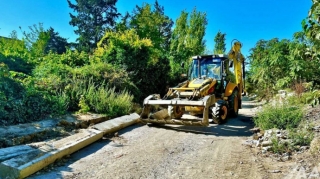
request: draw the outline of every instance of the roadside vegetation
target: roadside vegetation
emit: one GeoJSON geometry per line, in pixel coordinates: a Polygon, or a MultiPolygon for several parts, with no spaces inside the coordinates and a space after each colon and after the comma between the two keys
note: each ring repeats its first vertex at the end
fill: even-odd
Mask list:
{"type": "Polygon", "coordinates": [[[70,24],[76,28],[75,33],[79,36],[76,42],[69,43],[66,38],[60,36],[53,27],[45,29],[41,23],[32,25],[27,29],[19,29],[24,36],[19,38],[15,30],[7,37],[0,37],[0,125],[9,125],[30,122],[53,116],[61,115],[68,112],[77,113],[86,113],[90,112],[104,114],[109,117],[116,117],[135,111],[139,111],[139,106],[145,97],[154,93],[164,94],[169,86],[175,85],[177,81],[181,81],[181,73],[185,73],[187,69],[181,69],[180,62],[188,63],[190,56],[204,53],[205,49],[204,37],[207,23],[206,14],[198,11],[195,7],[192,12],[182,11],[173,29],[174,21],[164,13],[164,8],[156,0],[154,4],[145,3],[137,6],[132,11],[122,15],[117,12],[116,4],[117,0],[109,1],[89,1],[81,0],[74,4],[68,0],[70,9],[75,11],[70,16],[70,24]],[[90,23],[91,19],[96,19],[95,23],[90,23]]]}
{"type": "MultiPolygon", "coordinates": [[[[188,70],[180,67],[181,62],[188,64],[191,56],[206,53],[222,53],[226,52],[225,41],[226,34],[219,31],[214,39],[215,49],[207,50],[204,38],[208,21],[204,12],[199,12],[195,7],[191,12],[183,11],[175,21],[165,14],[165,9],[156,0],[154,4],[143,3],[125,14],[118,14],[116,6],[116,0],[106,2],[102,1],[90,1],[80,0],[75,4],[68,0],[69,6],[75,13],[70,15],[70,24],[76,28],[75,33],[79,36],[76,42],[69,42],[51,27],[45,30],[41,23],[32,25],[27,29],[19,29],[24,35],[19,39],[15,30],[7,37],[0,37],[0,125],[6,125],[24,123],[70,112],[84,113],[91,112],[104,114],[110,117],[115,117],[137,110],[143,99],[150,94],[157,93],[164,94],[168,87],[175,85],[183,80],[180,75],[188,70]],[[95,24],[88,22],[93,19],[98,19],[95,24]]],[[[270,100],[281,89],[290,89],[295,92],[295,96],[288,98],[286,102],[280,105],[269,105],[262,110],[255,121],[257,125],[264,129],[276,128],[295,129],[303,122],[305,104],[319,105],[320,73],[320,44],[318,30],[320,26],[318,16],[320,8],[319,2],[315,1],[310,11],[308,19],[302,21],[302,31],[294,34],[292,39],[283,39],[259,40],[252,49],[247,61],[250,67],[247,72],[246,79],[247,92],[257,94],[260,99],[270,100]]]]}
{"type": "Polygon", "coordinates": [[[266,131],[274,129],[278,129],[278,137],[275,132],[271,140],[272,142],[271,148],[266,148],[276,153],[289,153],[301,150],[300,146],[309,146],[313,138],[317,136],[313,129],[314,123],[306,118],[308,107],[318,108],[320,99],[320,80],[319,82],[320,70],[319,31],[320,25],[319,16],[320,6],[319,2],[315,0],[310,10],[308,18],[302,21],[302,31],[293,34],[293,40],[275,38],[270,40],[262,40],[258,41],[255,47],[251,49],[250,62],[250,67],[248,80],[250,92],[257,94],[258,99],[264,99],[268,103],[258,113],[254,120],[255,124],[263,130],[266,131]],[[281,138],[280,130],[285,130],[288,134],[285,140],[281,138]],[[283,90],[290,95],[277,94],[279,90],[283,90]]]}
{"type": "Polygon", "coordinates": [[[279,99],[275,97],[274,101],[263,106],[254,119],[255,124],[263,131],[273,131],[269,139],[272,143],[270,150],[276,153],[282,154],[287,153],[291,154],[292,152],[299,151],[301,146],[309,146],[314,136],[314,132],[312,128],[314,124],[306,119],[306,109],[311,104],[306,104],[301,102],[299,103],[300,100],[305,101],[301,98],[299,98],[295,95],[285,99],[281,102],[277,101],[279,99]],[[274,131],[280,131],[278,134],[274,131]],[[281,133],[285,133],[285,135],[281,135],[281,133]]]}

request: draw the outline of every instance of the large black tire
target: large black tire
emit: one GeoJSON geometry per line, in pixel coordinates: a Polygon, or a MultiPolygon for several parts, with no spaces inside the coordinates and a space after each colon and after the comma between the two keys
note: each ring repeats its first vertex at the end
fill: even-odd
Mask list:
{"type": "Polygon", "coordinates": [[[240,101],[238,94],[238,90],[236,89],[234,89],[231,95],[228,100],[229,107],[228,110],[229,108],[229,113],[230,117],[236,117],[238,116],[239,106],[239,99],[240,101]]]}
{"type": "Polygon", "coordinates": [[[226,101],[222,100],[218,100],[215,105],[216,106],[212,108],[212,112],[213,122],[217,124],[220,124],[226,122],[227,118],[228,110],[226,101]]]}
{"type": "Polygon", "coordinates": [[[180,119],[182,116],[184,112],[183,108],[178,106],[173,106],[169,105],[168,108],[168,115],[169,115],[171,119],[180,119]]]}

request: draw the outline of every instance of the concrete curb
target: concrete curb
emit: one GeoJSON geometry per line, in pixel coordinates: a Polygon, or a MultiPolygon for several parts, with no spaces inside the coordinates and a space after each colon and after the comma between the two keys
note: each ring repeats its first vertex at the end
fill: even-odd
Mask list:
{"type": "Polygon", "coordinates": [[[136,123],[139,121],[139,115],[135,113],[128,115],[124,116],[100,123],[93,126],[94,129],[84,129],[80,130],[80,132],[57,141],[51,143],[47,143],[39,148],[34,148],[26,145],[0,149],[0,177],[6,178],[24,178],[38,171],[52,163],[56,160],[65,156],[69,155],[90,144],[102,138],[104,134],[111,133],[136,123]]]}
{"type": "Polygon", "coordinates": [[[137,113],[132,113],[134,114],[127,115],[120,117],[116,118],[112,120],[107,121],[94,125],[93,128],[99,130],[99,131],[103,131],[104,134],[111,133],[115,132],[121,129],[134,124],[138,122],[140,117],[137,113]]]}

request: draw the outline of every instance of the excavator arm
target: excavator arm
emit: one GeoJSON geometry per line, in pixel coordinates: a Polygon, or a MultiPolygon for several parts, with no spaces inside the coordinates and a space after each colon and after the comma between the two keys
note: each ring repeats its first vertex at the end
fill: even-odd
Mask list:
{"type": "MultiPolygon", "coordinates": [[[[241,49],[242,45],[239,41],[235,41],[231,49],[228,54],[227,53],[229,59],[232,60],[228,63],[230,64],[229,67],[232,66],[234,67],[235,82],[238,88],[240,93],[244,92],[244,81],[245,67],[244,63],[245,59],[241,52],[241,49]]],[[[226,70],[229,71],[229,69],[226,70]]]]}

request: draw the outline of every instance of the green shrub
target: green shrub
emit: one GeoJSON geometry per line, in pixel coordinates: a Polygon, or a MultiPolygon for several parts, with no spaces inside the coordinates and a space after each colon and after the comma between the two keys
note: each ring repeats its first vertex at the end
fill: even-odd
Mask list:
{"type": "MultiPolygon", "coordinates": [[[[160,51],[154,48],[152,42],[148,39],[140,38],[136,31],[132,29],[121,32],[106,32],[104,36],[98,44],[98,46],[94,54],[98,58],[107,63],[119,66],[125,69],[130,76],[130,80],[136,85],[141,92],[141,97],[134,94],[136,102],[140,102],[146,97],[151,94],[158,93],[164,94],[166,91],[166,86],[169,80],[169,76],[170,68],[169,60],[165,55],[161,55],[160,51]]],[[[131,92],[129,88],[127,89],[131,92]]]]}
{"type": "Polygon", "coordinates": [[[320,101],[320,91],[316,90],[315,90],[311,92],[307,92],[303,93],[299,96],[289,96],[287,99],[287,101],[289,105],[306,104],[311,104],[313,106],[318,105],[320,101]]]}
{"type": "Polygon", "coordinates": [[[270,105],[266,105],[261,111],[257,113],[257,117],[255,117],[254,121],[256,125],[263,129],[269,129],[274,128],[283,129],[294,128],[298,126],[303,116],[303,114],[302,110],[298,106],[294,106],[278,104],[274,106],[270,105]]]}
{"type": "Polygon", "coordinates": [[[312,128],[313,126],[305,121],[301,121],[299,126],[296,128],[289,130],[289,135],[288,137],[293,140],[292,141],[293,145],[305,146],[309,146],[314,136],[314,134],[312,128]]]}
{"type": "Polygon", "coordinates": [[[85,101],[84,103],[84,99],[80,100],[79,106],[82,106],[81,111],[88,111],[87,107],[89,106],[91,111],[98,113],[105,114],[110,117],[116,117],[128,114],[130,112],[132,105],[133,96],[131,95],[126,91],[119,92],[115,92],[115,88],[110,88],[102,86],[101,85],[98,89],[92,84],[88,89],[88,90],[84,95],[85,101]]]}
{"type": "Polygon", "coordinates": [[[67,98],[62,95],[51,95],[45,91],[40,91],[34,88],[31,82],[29,85],[25,85],[20,82],[5,76],[0,77],[0,125],[3,124],[7,125],[21,123],[30,122],[41,119],[49,115],[63,114],[66,110],[66,102],[67,98]]]}
{"type": "Polygon", "coordinates": [[[82,95],[81,95],[78,106],[80,107],[80,110],[77,112],[82,113],[86,113],[90,111],[90,107],[89,106],[85,100],[84,96],[82,95]]]}
{"type": "Polygon", "coordinates": [[[94,83],[96,87],[104,85],[115,87],[116,92],[126,90],[135,96],[140,97],[140,91],[131,80],[128,73],[126,70],[117,66],[102,62],[93,56],[89,58],[86,54],[81,53],[68,51],[68,53],[63,55],[51,54],[34,69],[33,73],[36,86],[43,91],[47,91],[51,94],[54,94],[62,92],[67,96],[69,101],[68,110],[73,111],[78,111],[80,106],[79,105],[80,96],[85,94],[91,83],[94,83]],[[67,60],[74,57],[79,59],[76,62],[67,60]]]}
{"type": "Polygon", "coordinates": [[[274,137],[270,140],[272,141],[271,150],[272,152],[281,154],[283,153],[290,152],[292,151],[294,146],[289,142],[287,141],[281,141],[276,137],[274,137]]]}

